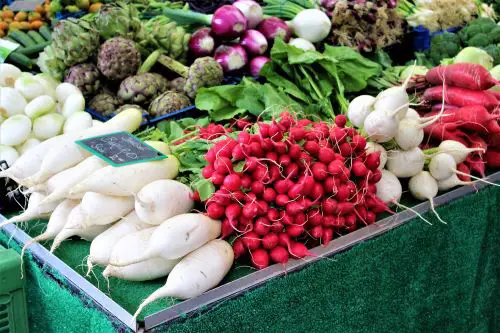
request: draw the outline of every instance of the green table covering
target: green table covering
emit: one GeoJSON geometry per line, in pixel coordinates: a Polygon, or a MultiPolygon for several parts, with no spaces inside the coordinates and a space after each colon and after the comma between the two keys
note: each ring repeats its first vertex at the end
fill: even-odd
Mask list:
{"type": "MultiPolygon", "coordinates": [[[[225,301],[213,308],[156,329],[155,332],[298,332],[337,332],[341,333],[362,332],[500,332],[500,296],[498,283],[500,254],[500,188],[488,187],[475,194],[467,196],[438,209],[439,214],[448,224],[442,225],[430,214],[425,215],[434,225],[429,225],[419,220],[413,220],[381,236],[361,244],[330,259],[322,260],[302,270],[268,282],[260,287],[234,299],[225,301]]],[[[94,307],[91,301],[73,293],[56,277],[32,262],[26,262],[28,281],[27,293],[31,333],[72,332],[115,332],[119,329],[112,320],[94,307]]],[[[5,245],[9,239],[0,233],[0,243],[5,245]]]]}

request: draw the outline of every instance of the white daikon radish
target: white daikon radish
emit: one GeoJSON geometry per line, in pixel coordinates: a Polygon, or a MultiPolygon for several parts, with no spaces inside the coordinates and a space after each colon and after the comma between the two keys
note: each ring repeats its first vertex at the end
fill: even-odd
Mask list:
{"type": "Polygon", "coordinates": [[[84,225],[103,225],[110,224],[124,217],[134,209],[134,199],[132,196],[128,197],[122,196],[109,196],[93,192],[87,192],[83,197],[80,206],[80,211],[84,218],[84,225]]]}
{"type": "Polygon", "coordinates": [[[20,77],[22,73],[20,69],[13,65],[7,63],[4,63],[0,64],[0,86],[7,87],[14,87],[15,83],[16,80],[20,77]]]}
{"type": "Polygon", "coordinates": [[[81,92],[77,87],[72,84],[64,82],[66,83],[64,83],[59,84],[56,88],[56,97],[59,103],[64,104],[66,100],[70,95],[75,94],[81,94],[81,92]]]}
{"type": "Polygon", "coordinates": [[[387,160],[388,155],[387,152],[383,146],[377,143],[370,141],[366,143],[366,148],[365,148],[367,153],[380,152],[380,164],[378,168],[378,169],[382,169],[385,167],[387,160]]]}
{"type": "Polygon", "coordinates": [[[36,118],[49,113],[55,112],[56,108],[56,104],[52,97],[47,95],[43,95],[35,98],[29,102],[26,106],[24,111],[26,115],[32,119],[36,118]]]}
{"type": "Polygon", "coordinates": [[[41,193],[35,192],[31,194],[31,195],[28,201],[28,205],[26,209],[23,213],[13,217],[10,219],[0,224],[0,228],[7,224],[14,223],[23,222],[36,219],[47,218],[55,209],[58,206],[59,202],[55,202],[47,204],[42,204],[41,202],[45,196],[41,193]]]}
{"type": "Polygon", "coordinates": [[[110,265],[122,267],[142,261],[160,256],[166,259],[177,259],[182,257],[206,243],[218,237],[221,231],[221,222],[216,220],[210,219],[207,215],[189,213],[178,215],[167,220],[157,227],[151,238],[148,248],[133,259],[127,258],[122,261],[116,261],[110,260],[110,265]]]}
{"type": "Polygon", "coordinates": [[[223,279],[229,271],[234,261],[234,254],[230,244],[223,240],[213,240],[183,258],[173,269],[170,273],[164,286],[157,290],[147,298],[139,307],[134,316],[135,319],[145,306],[160,298],[169,297],[174,297],[180,299],[187,299],[196,297],[217,286],[223,279]]]}
{"type": "Polygon", "coordinates": [[[45,89],[39,81],[35,79],[33,75],[29,73],[23,73],[16,81],[14,86],[16,90],[17,90],[24,96],[27,101],[30,101],[39,96],[43,96],[45,89]]]}
{"type": "Polygon", "coordinates": [[[162,179],[153,182],[143,187],[137,194],[135,202],[135,210],[140,219],[147,224],[158,225],[162,223],[167,219],[173,216],[189,212],[194,206],[193,193],[189,187],[175,180],[169,180],[162,179]]]}
{"type": "Polygon", "coordinates": [[[69,199],[61,202],[55,209],[52,213],[46,227],[45,231],[40,235],[35,237],[29,241],[25,244],[22,250],[21,256],[23,256],[24,252],[28,247],[34,243],[52,239],[56,237],[58,233],[62,230],[67,222],[70,213],[80,202],[76,200],[69,200],[69,199]]]}
{"type": "MultiPolygon", "coordinates": [[[[112,276],[127,280],[136,281],[144,281],[156,279],[167,275],[181,259],[170,260],[159,257],[139,262],[128,266],[118,267],[108,265],[103,273],[104,277],[112,276]]],[[[155,229],[154,227],[132,233],[125,236],[117,242],[113,248],[111,256],[113,261],[122,261],[135,256],[142,250],[145,250],[148,246],[151,236],[155,229]]]]}
{"type": "Polygon", "coordinates": [[[127,235],[147,228],[151,228],[151,225],[142,222],[134,211],[133,211],[112,226],[93,240],[90,247],[90,253],[87,259],[88,271],[87,275],[91,271],[94,264],[102,265],[105,266],[109,264],[109,260],[114,246],[123,238],[127,235]]]}
{"type": "Polygon", "coordinates": [[[63,241],[71,237],[76,236],[88,241],[91,241],[110,227],[110,225],[101,225],[83,226],[84,217],[81,213],[79,204],[72,209],[68,217],[68,220],[63,229],[57,234],[51,247],[50,252],[54,252],[59,246],[63,241]]]}
{"type": "Polygon", "coordinates": [[[4,145],[0,145],[0,161],[4,160],[7,164],[9,167],[13,165],[15,161],[19,158],[19,154],[17,150],[12,147],[4,145]]]}
{"type": "Polygon", "coordinates": [[[387,170],[382,170],[382,177],[380,181],[376,183],[377,193],[376,192],[377,197],[381,199],[384,203],[388,204],[392,204],[399,201],[402,195],[402,186],[398,178],[394,174],[387,170]]]}
{"type": "Polygon", "coordinates": [[[388,151],[388,157],[386,167],[389,171],[399,178],[406,178],[411,177],[417,174],[423,170],[425,162],[425,155],[420,148],[417,147],[407,151],[393,150],[388,151]]]}
{"type": "Polygon", "coordinates": [[[409,189],[411,193],[416,199],[421,200],[429,200],[431,209],[441,223],[447,224],[441,218],[435,209],[434,202],[433,198],[437,196],[438,190],[438,183],[431,175],[428,171],[422,171],[411,178],[409,182],[409,189]]]}
{"type": "Polygon", "coordinates": [[[45,140],[61,134],[65,119],[61,114],[55,113],[51,113],[44,115],[34,119],[33,124],[33,133],[36,138],[41,140],[45,140]]]}
{"type": "Polygon", "coordinates": [[[27,103],[23,95],[18,91],[12,88],[8,87],[4,87],[0,89],[0,114],[6,117],[10,117],[17,114],[24,114],[24,110],[27,104],[27,103]]]}
{"type": "Polygon", "coordinates": [[[171,154],[171,151],[169,146],[167,143],[160,141],[151,141],[147,140],[143,142],[145,143],[151,147],[166,155],[171,154]]]}
{"type": "Polygon", "coordinates": [[[92,127],[92,118],[90,114],[84,111],[77,111],[69,116],[64,124],[64,133],[70,133],[75,132],[82,131],[88,128],[92,127]]]}
{"type": "Polygon", "coordinates": [[[84,131],[73,134],[68,134],[64,138],[57,146],[50,150],[44,158],[38,172],[28,179],[23,179],[23,182],[29,186],[43,182],[51,176],[57,173],[73,166],[77,164],[91,154],[78,146],[74,141],[79,139],[121,131],[133,132],[139,127],[142,121],[142,114],[138,109],[130,108],[120,113],[104,124],[84,130],[84,131]]]}
{"type": "Polygon", "coordinates": [[[81,162],[73,167],[65,170],[51,177],[47,182],[47,184],[57,184],[54,188],[50,187],[50,194],[42,201],[45,203],[60,200],[69,196],[69,192],[72,187],[96,171],[108,165],[105,161],[95,156],[91,156],[81,162]]]}
{"type": "Polygon", "coordinates": [[[15,146],[21,144],[28,139],[32,127],[32,123],[30,119],[24,115],[16,115],[7,119],[1,124],[0,129],[0,144],[11,146],[15,146]]]}
{"type": "Polygon", "coordinates": [[[83,112],[85,109],[85,100],[82,94],[80,93],[75,93],[77,94],[72,94],[66,98],[66,99],[63,106],[62,113],[66,118],[68,118],[72,115],[77,112],[83,112]]]}
{"type": "Polygon", "coordinates": [[[69,194],[75,195],[79,193],[94,192],[110,195],[119,196],[128,196],[137,194],[144,186],[156,180],[163,179],[173,179],[177,176],[179,168],[179,162],[175,156],[167,154],[168,158],[162,160],[128,165],[120,167],[107,166],[95,172],[73,187],[69,194]]]}
{"type": "Polygon", "coordinates": [[[373,109],[373,105],[375,101],[375,97],[368,95],[362,95],[355,98],[349,103],[348,112],[347,116],[353,125],[359,128],[363,127],[365,119],[368,115],[373,109]]]}
{"type": "Polygon", "coordinates": [[[38,145],[42,142],[41,141],[35,138],[28,138],[24,143],[18,146],[16,146],[16,148],[20,155],[22,155],[29,150],[38,145]]]}

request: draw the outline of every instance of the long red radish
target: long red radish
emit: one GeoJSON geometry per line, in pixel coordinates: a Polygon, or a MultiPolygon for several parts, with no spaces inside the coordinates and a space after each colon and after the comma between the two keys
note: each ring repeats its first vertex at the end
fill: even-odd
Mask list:
{"type": "MultiPolygon", "coordinates": [[[[450,104],[462,107],[464,106],[477,105],[481,105],[490,110],[492,110],[499,106],[498,100],[492,95],[485,91],[470,90],[468,89],[456,87],[444,86],[444,103],[450,104]]],[[[429,88],[425,91],[423,96],[424,100],[433,102],[434,101],[443,102],[443,86],[437,86],[435,87],[429,88]]]]}
{"type": "Polygon", "coordinates": [[[488,71],[487,69],[480,65],[469,63],[459,63],[455,64],[434,67],[426,73],[426,79],[430,84],[441,86],[444,82],[448,85],[455,87],[459,87],[474,90],[486,90],[494,86],[499,84],[498,80],[495,80],[488,71]]]}

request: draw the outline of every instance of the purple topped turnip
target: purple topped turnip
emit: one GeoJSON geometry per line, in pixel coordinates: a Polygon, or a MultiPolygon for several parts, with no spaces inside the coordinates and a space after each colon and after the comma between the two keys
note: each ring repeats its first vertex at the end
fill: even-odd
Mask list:
{"type": "Polygon", "coordinates": [[[205,28],[199,29],[193,33],[189,42],[189,50],[195,57],[199,57],[208,56],[212,54],[214,50],[215,46],[215,42],[213,37],[211,36],[211,32],[210,28],[205,28]]]}
{"type": "Polygon", "coordinates": [[[260,55],[264,54],[267,50],[268,46],[268,42],[263,34],[256,30],[247,30],[240,39],[240,45],[244,47],[247,52],[252,55],[260,55]]]}
{"type": "Polygon", "coordinates": [[[263,20],[258,26],[257,29],[260,32],[265,36],[268,41],[273,41],[276,37],[280,37],[287,43],[290,38],[292,33],[286,22],[280,19],[275,17],[271,17],[263,20]]]}
{"type": "Polygon", "coordinates": [[[214,57],[217,62],[221,65],[225,73],[237,71],[241,69],[246,65],[248,60],[247,55],[245,50],[242,46],[238,45],[220,45],[215,51],[214,57]]]}
{"type": "Polygon", "coordinates": [[[250,74],[255,77],[258,77],[262,68],[266,63],[270,61],[271,60],[267,57],[263,56],[259,56],[254,58],[250,61],[249,68],[250,74]]]}
{"type": "Polygon", "coordinates": [[[248,21],[248,28],[253,29],[262,21],[263,17],[263,11],[260,5],[256,2],[252,0],[239,0],[235,2],[234,1],[233,6],[237,7],[246,17],[248,21]]]}

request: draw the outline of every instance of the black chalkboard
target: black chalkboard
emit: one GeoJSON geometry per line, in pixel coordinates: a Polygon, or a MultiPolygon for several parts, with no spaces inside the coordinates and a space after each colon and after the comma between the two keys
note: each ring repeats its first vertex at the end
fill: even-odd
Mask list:
{"type": "Polygon", "coordinates": [[[76,141],[76,143],[84,149],[106,161],[110,165],[117,167],[138,163],[163,159],[168,157],[140,140],[138,138],[127,132],[118,132],[109,134],[76,141]]]}

